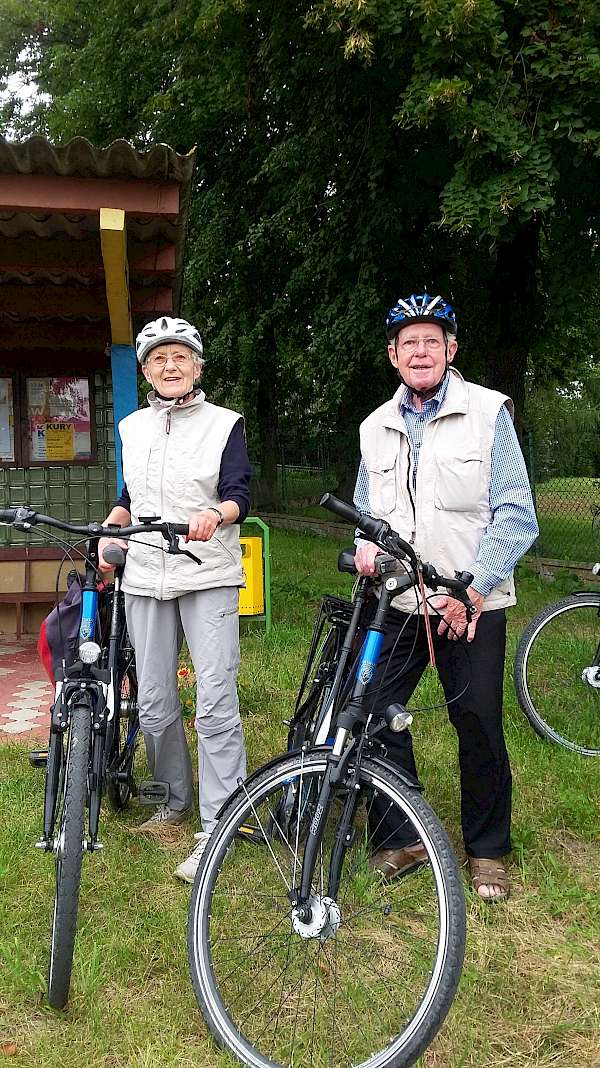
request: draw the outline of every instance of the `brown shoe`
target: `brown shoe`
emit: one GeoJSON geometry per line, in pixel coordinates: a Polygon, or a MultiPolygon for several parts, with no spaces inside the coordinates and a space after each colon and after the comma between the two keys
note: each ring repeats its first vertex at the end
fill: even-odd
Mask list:
{"type": "Polygon", "coordinates": [[[428,854],[423,844],[419,842],[413,845],[397,849],[382,849],[373,854],[369,861],[369,869],[373,872],[378,873],[388,880],[400,878],[428,862],[428,854]]]}
{"type": "Polygon", "coordinates": [[[510,883],[508,874],[500,859],[477,858],[468,856],[468,861],[473,888],[481,899],[487,903],[494,903],[508,900],[510,893],[510,883]],[[481,894],[480,889],[487,888],[491,892],[481,894]]]}

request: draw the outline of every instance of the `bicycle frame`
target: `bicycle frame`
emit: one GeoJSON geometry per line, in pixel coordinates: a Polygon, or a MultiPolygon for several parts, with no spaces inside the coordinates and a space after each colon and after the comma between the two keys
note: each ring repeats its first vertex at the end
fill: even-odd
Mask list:
{"type": "MultiPolygon", "coordinates": [[[[44,805],[43,836],[36,846],[47,851],[56,851],[57,845],[54,832],[60,777],[64,759],[64,737],[70,725],[71,707],[74,699],[88,705],[92,728],[90,757],[88,838],[84,846],[90,851],[101,848],[98,837],[100,807],[104,784],[103,760],[108,726],[114,717],[115,699],[113,684],[116,648],[113,641],[112,652],[109,646],[109,664],[105,669],[79,660],[67,668],[58,670],[51,716],[50,741],[44,805]]],[[[98,538],[92,538],[88,546],[84,583],[82,593],[82,612],[79,630],[79,644],[93,642],[96,636],[98,604],[98,592],[96,579],[98,559],[98,538]]]]}
{"type": "MultiPolygon", "coordinates": [[[[310,899],[314,873],[326,817],[331,804],[334,786],[340,783],[351,754],[356,753],[354,769],[336,836],[336,847],[332,853],[328,878],[327,897],[334,899],[339,885],[343,862],[348,843],[348,836],[358,799],[357,792],[353,787],[357,782],[362,752],[367,738],[368,717],[364,710],[365,698],[379,660],[385,629],[385,621],[392,598],[414,585],[411,575],[398,576],[391,575],[383,583],[378,607],[374,618],[367,630],[355,673],[352,691],[347,706],[336,714],[334,743],[328,758],[327,767],[307,837],[299,888],[293,888],[289,897],[301,922],[309,922],[311,917],[310,899]],[[358,723],[362,724],[361,734],[347,745],[348,740],[358,723]]],[[[358,626],[359,613],[355,611],[353,618],[358,626]]],[[[346,642],[346,658],[352,643],[346,642]]],[[[341,677],[338,670],[336,681],[341,677]]]]}

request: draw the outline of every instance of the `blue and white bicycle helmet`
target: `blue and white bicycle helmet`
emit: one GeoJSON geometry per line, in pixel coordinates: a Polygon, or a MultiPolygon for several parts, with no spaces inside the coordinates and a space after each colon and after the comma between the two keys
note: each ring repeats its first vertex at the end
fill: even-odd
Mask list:
{"type": "Polygon", "coordinates": [[[450,334],[456,335],[457,331],[456,315],[451,305],[439,295],[432,297],[425,293],[423,294],[413,294],[406,299],[399,298],[396,304],[389,311],[385,321],[387,340],[391,341],[397,334],[399,330],[414,320],[425,323],[437,324],[450,334]]]}
{"type": "Polygon", "coordinates": [[[151,350],[159,344],[173,342],[180,342],[186,345],[202,359],[203,353],[203,344],[198,330],[191,324],[184,319],[164,316],[145,325],[136,338],[136,352],[138,361],[142,364],[151,350]]]}

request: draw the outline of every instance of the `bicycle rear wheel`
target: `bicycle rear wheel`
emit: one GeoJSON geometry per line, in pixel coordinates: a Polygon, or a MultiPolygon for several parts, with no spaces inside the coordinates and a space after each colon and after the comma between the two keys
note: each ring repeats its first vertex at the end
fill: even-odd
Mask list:
{"type": "Polygon", "coordinates": [[[414,1063],[438,1031],[453,1000],[462,967],[465,937],[465,904],[457,862],[442,826],[419,792],[406,786],[389,767],[367,758],[361,766],[357,804],[335,901],[327,898],[328,870],[341,809],[348,795],[348,780],[336,788],[314,876],[311,904],[313,917],[309,925],[298,924],[288,892],[299,883],[305,832],[312,818],[328,755],[317,751],[285,757],[248,782],[229,804],[213,832],[197,874],[189,911],[188,950],[191,973],[198,1002],[216,1042],[252,1068],[309,1064],[314,1068],[343,1068],[354,1063],[371,1068],[403,1068],[414,1063]],[[370,818],[374,796],[385,803],[386,818],[409,821],[412,840],[420,838],[427,850],[429,863],[391,883],[369,869],[370,852],[387,844],[370,818]],[[297,784],[296,824],[290,834],[276,822],[276,812],[291,780],[297,784]],[[240,826],[253,826],[262,846],[239,840],[240,826]]]}
{"type": "Polygon", "coordinates": [[[588,756],[600,756],[600,673],[599,660],[600,622],[600,593],[592,592],[568,597],[543,609],[531,622],[521,638],[515,655],[514,674],[515,688],[520,706],[531,725],[540,736],[566,748],[588,756]]]}
{"type": "Polygon", "coordinates": [[[88,778],[90,727],[91,718],[89,704],[82,702],[72,707],[58,835],[55,841],[56,888],[54,906],[48,979],[48,1002],[55,1008],[62,1009],[66,1004],[69,993],[76,929],[84,840],[84,823],[88,778]]]}

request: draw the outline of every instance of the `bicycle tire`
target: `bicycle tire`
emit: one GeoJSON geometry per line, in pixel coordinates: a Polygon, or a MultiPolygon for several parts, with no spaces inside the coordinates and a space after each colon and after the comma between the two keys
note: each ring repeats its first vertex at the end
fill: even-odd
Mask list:
{"type": "MultiPolygon", "coordinates": [[[[281,792],[292,777],[305,783],[309,806],[316,804],[315,778],[320,782],[327,763],[327,752],[316,750],[304,754],[290,753],[251,779],[231,798],[209,840],[195,879],[188,919],[188,957],[195,995],[215,1043],[252,1068],[270,1068],[308,1063],[314,1068],[342,1068],[359,1062],[362,1068],[407,1068],[418,1059],[438,1031],[452,1003],[462,969],[466,929],[464,896],[456,856],[436,815],[419,792],[406,785],[385,762],[367,758],[360,764],[360,804],[356,811],[336,897],[340,923],[328,905],[324,936],[304,937],[295,928],[287,881],[296,886],[303,845],[300,832],[290,843],[283,831],[267,827],[281,792]],[[430,863],[391,883],[369,869],[369,810],[374,792],[410,823],[426,847],[430,863]],[[239,826],[253,824],[262,846],[238,839],[239,826]]],[[[331,807],[313,885],[316,913],[323,894],[324,861],[335,840],[335,820],[349,788],[342,783],[331,807]]],[[[298,804],[298,824],[311,818],[298,804]]]]}
{"type": "Polygon", "coordinates": [[[514,664],[514,681],[518,702],[529,723],[540,737],[585,756],[600,756],[600,688],[585,680],[582,673],[593,665],[600,638],[600,592],[591,592],[572,595],[546,607],[532,620],[524,632],[517,647],[514,664]]]}
{"type": "Polygon", "coordinates": [[[116,687],[114,740],[107,770],[107,796],[110,804],[114,811],[123,811],[135,790],[133,771],[139,724],[137,696],[137,678],[132,650],[131,657],[127,662],[125,668],[120,671],[116,687]]]}
{"type": "Polygon", "coordinates": [[[59,829],[55,847],[56,865],[56,887],[52,925],[50,959],[48,974],[48,1002],[53,1008],[62,1009],[68,1003],[76,930],[84,841],[84,821],[88,782],[90,727],[90,709],[88,703],[80,702],[72,707],[59,829]]]}

